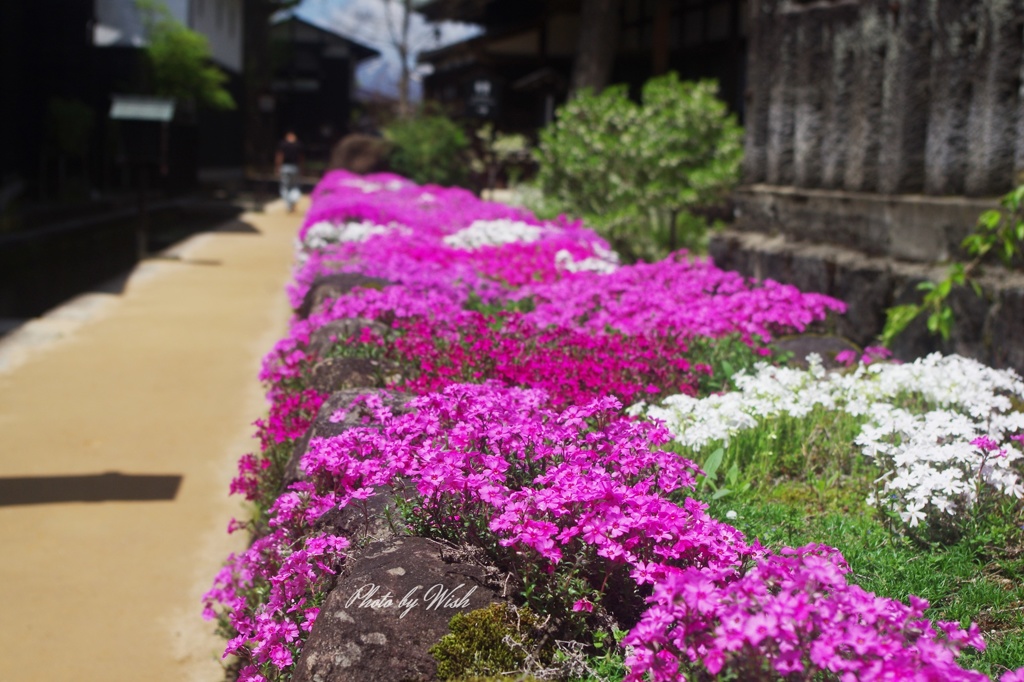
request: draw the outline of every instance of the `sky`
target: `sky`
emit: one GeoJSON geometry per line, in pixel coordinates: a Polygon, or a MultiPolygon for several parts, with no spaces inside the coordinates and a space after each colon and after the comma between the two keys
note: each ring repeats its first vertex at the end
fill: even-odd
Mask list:
{"type": "MultiPolygon", "coordinates": [[[[305,0],[294,10],[302,18],[323,28],[337,32],[380,51],[383,57],[363,62],[356,73],[360,91],[396,95],[400,70],[400,61],[388,28],[389,15],[395,27],[400,26],[400,0],[392,0],[390,16],[386,0],[305,0]]],[[[469,38],[479,33],[479,28],[470,24],[447,22],[435,25],[426,23],[419,14],[414,14],[410,32],[410,43],[413,50],[411,64],[414,68],[417,52],[430,50],[469,38]]],[[[421,88],[415,75],[412,90],[413,99],[419,99],[421,88]]]]}

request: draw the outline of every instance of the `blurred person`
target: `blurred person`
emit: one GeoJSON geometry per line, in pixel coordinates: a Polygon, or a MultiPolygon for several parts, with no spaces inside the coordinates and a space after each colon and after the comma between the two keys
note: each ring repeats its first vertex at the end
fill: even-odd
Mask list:
{"type": "Polygon", "coordinates": [[[303,160],[303,149],[294,131],[289,130],[278,146],[275,158],[275,169],[280,181],[280,195],[285,202],[289,213],[293,212],[302,192],[297,184],[303,160]]]}

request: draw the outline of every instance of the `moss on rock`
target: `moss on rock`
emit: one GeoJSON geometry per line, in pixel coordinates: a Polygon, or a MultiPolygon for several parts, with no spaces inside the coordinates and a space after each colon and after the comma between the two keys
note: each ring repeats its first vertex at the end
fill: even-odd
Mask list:
{"type": "MultiPolygon", "coordinates": [[[[492,679],[500,679],[507,682],[510,678],[502,674],[523,670],[529,658],[539,655],[541,644],[535,633],[538,623],[537,617],[527,608],[518,609],[506,603],[495,603],[485,608],[453,616],[449,624],[450,632],[428,651],[438,662],[437,675],[440,680],[459,680],[463,682],[486,682],[492,679]]],[[[511,679],[530,682],[534,677],[519,677],[511,679]]]]}

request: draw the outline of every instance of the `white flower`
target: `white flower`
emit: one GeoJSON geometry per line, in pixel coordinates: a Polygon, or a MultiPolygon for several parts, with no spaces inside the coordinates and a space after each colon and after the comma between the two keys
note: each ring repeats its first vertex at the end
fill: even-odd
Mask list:
{"type": "MultiPolygon", "coordinates": [[[[1011,396],[1024,400],[1024,383],[1014,371],[993,369],[965,357],[934,354],[905,365],[883,364],[861,365],[849,373],[827,373],[816,356],[808,356],[809,370],[756,365],[752,371],[733,376],[737,392],[697,399],[681,395],[668,397],[659,405],[646,407],[648,417],[662,420],[678,443],[698,451],[714,443],[727,444],[736,433],[756,426],[766,418],[784,415],[800,418],[817,409],[843,411],[863,422],[854,442],[862,455],[874,461],[885,472],[877,481],[880,498],[906,508],[899,516],[912,527],[926,519],[922,510],[929,504],[940,513],[952,515],[964,512],[977,502],[976,481],[982,481],[990,491],[1022,498],[1024,491],[1016,464],[1024,455],[1009,436],[1024,430],[1024,413],[1012,410],[1011,396]],[[995,457],[970,444],[973,439],[984,435],[996,440],[1006,456],[995,457]]],[[[873,494],[868,504],[878,502],[873,494]]]]}
{"type": "Polygon", "coordinates": [[[346,242],[363,242],[376,235],[384,234],[395,231],[408,231],[407,227],[392,223],[386,226],[378,225],[368,221],[343,223],[339,225],[326,221],[321,221],[310,226],[307,230],[304,240],[304,245],[308,250],[321,249],[330,244],[346,242]]]}
{"type": "Polygon", "coordinates": [[[540,226],[507,219],[497,220],[476,220],[470,226],[444,238],[442,242],[451,247],[464,250],[473,250],[486,246],[495,246],[518,242],[534,242],[541,238],[542,230],[540,226]]]}
{"type": "Polygon", "coordinates": [[[922,510],[924,506],[924,503],[920,501],[913,501],[907,506],[906,511],[900,513],[901,519],[911,527],[915,527],[926,518],[926,514],[922,510]]]}
{"type": "MultiPolygon", "coordinates": [[[[606,274],[616,271],[619,267],[617,259],[612,259],[601,256],[589,257],[578,261],[574,259],[572,254],[567,249],[560,249],[555,256],[555,262],[557,267],[568,272],[579,272],[588,271],[606,274]]],[[[600,248],[598,244],[593,246],[600,248]]]]}

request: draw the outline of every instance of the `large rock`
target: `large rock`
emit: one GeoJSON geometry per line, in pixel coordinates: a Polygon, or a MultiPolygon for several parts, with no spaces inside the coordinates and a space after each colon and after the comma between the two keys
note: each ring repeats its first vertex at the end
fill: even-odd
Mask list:
{"type": "Polygon", "coordinates": [[[394,283],[380,278],[371,277],[357,273],[337,273],[318,277],[313,281],[302,303],[296,312],[299,317],[305,318],[318,309],[325,299],[340,297],[359,287],[377,289],[381,289],[394,283]]]}
{"type": "Polygon", "coordinates": [[[885,323],[885,310],[891,300],[893,285],[892,277],[882,261],[875,259],[854,257],[847,253],[834,255],[835,268],[832,289],[829,293],[847,304],[847,313],[839,317],[837,328],[839,334],[865,346],[874,342],[885,323]]]}
{"type": "Polygon", "coordinates": [[[334,393],[324,402],[305,435],[296,442],[292,455],[285,468],[282,484],[282,490],[305,477],[300,464],[312,438],[328,438],[339,435],[348,429],[359,426],[379,427],[363,403],[353,407],[353,403],[358,397],[374,394],[381,395],[387,404],[395,410],[401,410],[408,398],[372,388],[359,388],[339,391],[334,393]],[[330,419],[338,410],[345,410],[346,414],[343,420],[335,422],[330,419]]]}
{"type": "Polygon", "coordinates": [[[309,350],[318,357],[324,357],[332,346],[358,337],[364,329],[377,336],[382,336],[389,330],[385,325],[377,321],[361,318],[344,318],[329,322],[312,332],[308,346],[309,350]]]}
{"type": "Polygon", "coordinates": [[[448,563],[442,556],[442,544],[416,537],[397,537],[386,541],[372,542],[348,558],[336,585],[325,601],[293,674],[293,682],[423,682],[436,678],[436,663],[427,651],[448,632],[448,622],[455,614],[480,609],[499,600],[497,592],[489,586],[487,571],[480,566],[466,563],[448,563]]]}
{"type": "Polygon", "coordinates": [[[391,144],[382,138],[366,134],[354,133],[342,138],[333,148],[330,159],[329,170],[342,169],[361,174],[383,172],[388,170],[388,160],[391,150],[391,144]]]}
{"type": "Polygon", "coordinates": [[[803,334],[782,338],[776,341],[774,345],[779,351],[793,353],[791,365],[804,369],[808,367],[806,359],[809,354],[816,353],[821,357],[823,366],[829,369],[836,368],[843,366],[834,359],[842,351],[852,351],[860,355],[860,349],[848,340],[834,335],[814,334],[803,334]]]}
{"type": "Polygon", "coordinates": [[[383,388],[386,371],[379,361],[362,358],[339,357],[325,359],[316,363],[311,371],[308,386],[324,394],[345,390],[383,388]]]}

